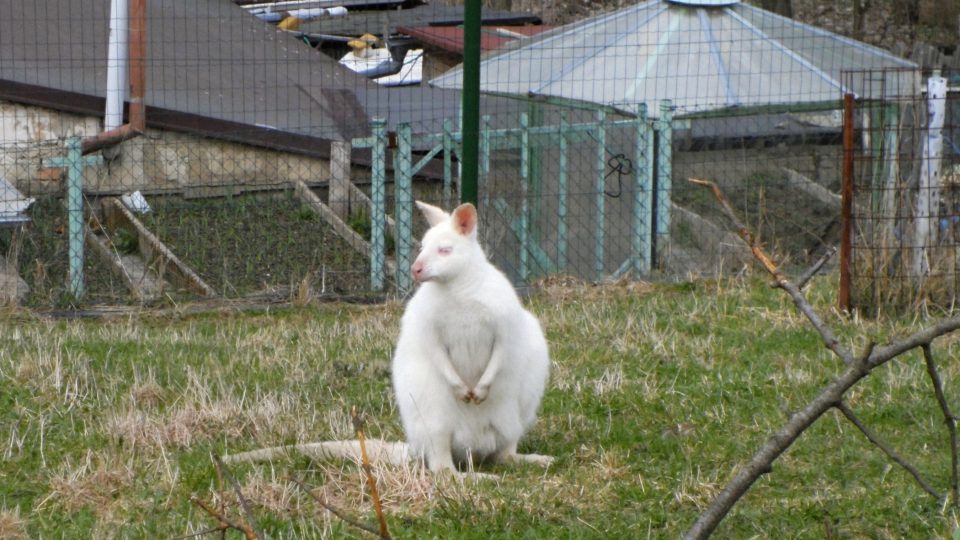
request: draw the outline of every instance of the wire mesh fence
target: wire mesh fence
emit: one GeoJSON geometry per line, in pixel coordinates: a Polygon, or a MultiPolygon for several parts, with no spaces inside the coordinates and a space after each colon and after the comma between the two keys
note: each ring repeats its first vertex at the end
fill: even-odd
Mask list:
{"type": "MultiPolygon", "coordinates": [[[[956,93],[949,91],[950,75],[956,80],[957,74],[934,73],[927,80],[923,94],[904,94],[888,90],[882,99],[853,100],[851,113],[853,135],[849,144],[854,173],[851,179],[853,192],[850,276],[850,305],[866,312],[911,310],[923,307],[953,308],[958,297],[960,242],[960,131],[960,102],[956,93]]],[[[867,79],[880,86],[884,79],[872,73],[867,79]]]]}
{"type": "MultiPolygon", "coordinates": [[[[415,198],[450,209],[460,201],[462,146],[477,135],[481,238],[490,256],[519,287],[558,273],[585,279],[679,279],[741,270],[751,260],[710,195],[685,182],[689,176],[717,181],[758,237],[787,264],[805,265],[840,240],[841,94],[852,87],[870,104],[875,97],[869,80],[840,74],[891,68],[915,74],[915,66],[890,54],[742,3],[648,1],[557,28],[546,26],[536,13],[483,8],[479,133],[462,133],[463,7],[394,0],[263,3],[227,0],[43,0],[0,4],[0,144],[2,285],[7,297],[32,306],[131,303],[150,305],[200,298],[369,298],[405,293],[414,286],[407,270],[426,224],[413,211],[415,198]]],[[[884,80],[908,96],[915,75],[884,80]]]]}

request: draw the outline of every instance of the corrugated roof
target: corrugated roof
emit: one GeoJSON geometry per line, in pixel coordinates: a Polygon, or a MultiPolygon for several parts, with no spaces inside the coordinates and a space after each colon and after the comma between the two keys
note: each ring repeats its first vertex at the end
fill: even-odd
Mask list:
{"type": "MultiPolygon", "coordinates": [[[[481,63],[481,91],[498,94],[546,96],[607,105],[631,111],[640,103],[646,103],[652,116],[657,115],[660,100],[670,99],[680,115],[733,107],[747,108],[786,104],[838,102],[844,90],[866,93],[866,86],[853,76],[849,90],[843,87],[841,72],[918,67],[914,64],[875,47],[741,3],[708,7],[684,5],[664,0],[654,0],[561,27],[509,46],[506,51],[489,55],[481,63]]],[[[871,85],[896,95],[913,92],[919,80],[916,71],[892,73],[884,85],[871,85]]],[[[430,82],[437,87],[460,88],[462,69],[456,69],[430,82]]]]}
{"type": "MultiPolygon", "coordinates": [[[[458,118],[460,92],[429,88],[387,89],[351,72],[294,36],[258,20],[231,2],[214,0],[152,0],[148,1],[146,84],[147,125],[151,127],[178,130],[300,153],[328,155],[328,140],[368,135],[367,117],[382,116],[393,126],[402,121],[413,124],[415,130],[440,126],[443,118],[458,118]]],[[[0,98],[88,115],[102,116],[106,83],[109,0],[0,0],[0,77],[0,98]]]]}
{"type": "MultiPolygon", "coordinates": [[[[372,84],[367,80],[337,66],[333,60],[299,43],[296,39],[255,18],[231,3],[212,0],[153,0],[147,3],[146,105],[150,108],[159,108],[171,113],[186,113],[238,124],[269,127],[295,134],[333,139],[354,134],[341,132],[339,116],[344,112],[363,115],[363,104],[355,103],[345,112],[342,101],[330,105],[318,91],[335,92],[372,84]]],[[[0,68],[0,79],[50,89],[97,97],[105,94],[109,0],[38,0],[31,2],[0,0],[0,68]]]]}

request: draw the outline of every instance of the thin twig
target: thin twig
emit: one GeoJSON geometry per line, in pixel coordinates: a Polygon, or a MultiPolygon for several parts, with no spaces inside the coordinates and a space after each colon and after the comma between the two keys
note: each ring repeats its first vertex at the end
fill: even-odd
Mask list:
{"type": "Polygon", "coordinates": [[[376,481],[372,473],[372,468],[370,464],[366,450],[365,439],[363,428],[363,420],[354,405],[351,410],[351,415],[354,428],[357,434],[361,453],[361,459],[362,467],[366,475],[371,494],[372,500],[379,524],[379,533],[381,538],[387,540],[391,538],[388,530],[386,521],[379,496],[376,481]]]}
{"type": "Polygon", "coordinates": [[[952,503],[956,507],[960,506],[960,477],[958,477],[958,450],[957,423],[956,418],[952,413],[946,400],[941,379],[932,354],[930,344],[924,344],[922,348],[928,373],[933,385],[936,397],[944,416],[944,420],[949,433],[952,471],[951,480],[952,503]]]}
{"type": "Polygon", "coordinates": [[[228,528],[237,530],[243,532],[247,540],[260,540],[261,537],[250,527],[244,523],[236,523],[232,521],[216,509],[212,507],[200,498],[194,496],[190,498],[191,502],[197,505],[211,516],[218,520],[220,527],[211,530],[212,533],[222,528],[228,528]]]}
{"type": "Polygon", "coordinates": [[[379,531],[371,526],[366,525],[351,518],[338,508],[324,500],[315,494],[311,489],[295,476],[291,475],[286,477],[327,510],[349,525],[378,537],[380,537],[379,531]]]}
{"type": "Polygon", "coordinates": [[[712,191],[728,217],[733,223],[737,230],[738,234],[747,244],[754,255],[775,280],[776,285],[785,291],[790,295],[799,311],[804,314],[821,336],[825,345],[837,355],[848,367],[854,361],[851,353],[840,345],[838,340],[809,303],[799,288],[787,279],[779,269],[777,265],[755,241],[752,233],[739,219],[735,211],[717,185],[711,181],[694,178],[688,178],[688,182],[708,188],[712,191]]]}
{"type": "MultiPolygon", "coordinates": [[[[220,467],[215,467],[217,482],[217,490],[220,501],[220,513],[226,513],[226,498],[224,495],[223,473],[220,467]]],[[[221,528],[221,540],[226,540],[227,528],[221,528]]]]}
{"type": "Polygon", "coordinates": [[[802,290],[806,285],[820,270],[833,255],[837,252],[837,248],[835,246],[831,246],[823,256],[819,259],[797,279],[797,288],[802,290]]]}
{"type": "Polygon", "coordinates": [[[238,499],[239,504],[246,518],[247,522],[243,524],[245,526],[244,531],[249,540],[265,538],[259,530],[253,513],[242,493],[240,485],[229,469],[225,466],[220,458],[215,454],[211,452],[211,456],[216,466],[231,485],[238,499]]]}
{"type": "Polygon", "coordinates": [[[891,459],[910,473],[921,487],[925,491],[938,500],[942,500],[942,495],[935,490],[923,478],[918,469],[895,451],[866,426],[846,404],[841,401],[834,406],[852,423],[858,428],[868,440],[883,451],[891,459]]]}
{"type": "Polygon", "coordinates": [[[224,533],[232,527],[225,525],[220,525],[220,526],[211,528],[198,532],[176,537],[171,540],[185,540],[198,537],[203,536],[217,532],[224,533]]]}

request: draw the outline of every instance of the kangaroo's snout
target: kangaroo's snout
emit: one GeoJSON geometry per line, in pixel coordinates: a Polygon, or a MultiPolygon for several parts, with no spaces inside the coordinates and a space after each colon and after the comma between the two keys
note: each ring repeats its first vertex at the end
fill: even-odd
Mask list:
{"type": "Polygon", "coordinates": [[[417,259],[412,265],[410,270],[413,277],[415,281],[420,282],[424,276],[425,266],[423,262],[417,259]]]}

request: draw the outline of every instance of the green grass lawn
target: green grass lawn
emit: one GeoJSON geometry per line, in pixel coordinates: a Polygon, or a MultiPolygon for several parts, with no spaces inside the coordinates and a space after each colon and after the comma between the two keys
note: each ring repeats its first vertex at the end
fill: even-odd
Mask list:
{"type": "MultiPolygon", "coordinates": [[[[193,494],[239,517],[236,495],[220,488],[211,455],[282,444],[353,437],[348,410],[355,405],[367,415],[367,436],[397,440],[403,436],[389,386],[389,361],[403,306],[324,304],[266,311],[124,316],[103,320],[61,321],[14,311],[0,321],[0,538],[175,538],[216,527],[217,523],[189,500],[193,494]]],[[[793,411],[802,406],[842,368],[782,293],[757,280],[700,282],[678,285],[546,285],[527,301],[546,328],[554,364],[539,423],[521,444],[521,450],[557,456],[552,468],[495,465],[484,469],[501,477],[499,481],[469,482],[433,478],[413,468],[379,467],[376,471],[391,533],[398,538],[675,538],[681,534],[733,473],[793,411]]],[[[837,413],[827,413],[762,478],[719,527],[719,538],[887,538],[956,536],[958,513],[931,498],[837,413]]],[[[375,522],[362,475],[354,463],[291,458],[265,465],[231,465],[263,531],[272,538],[321,537],[369,537],[326,512],[285,477],[295,475],[332,503],[367,523],[375,522]]],[[[878,370],[848,396],[850,405],[944,492],[949,485],[950,457],[946,432],[919,354],[912,354],[878,370]]],[[[918,319],[891,323],[847,319],[833,312],[835,282],[822,277],[809,294],[844,343],[857,350],[926,325],[918,319]]],[[[933,344],[951,405],[960,410],[957,338],[949,336],[933,344]]]]}

